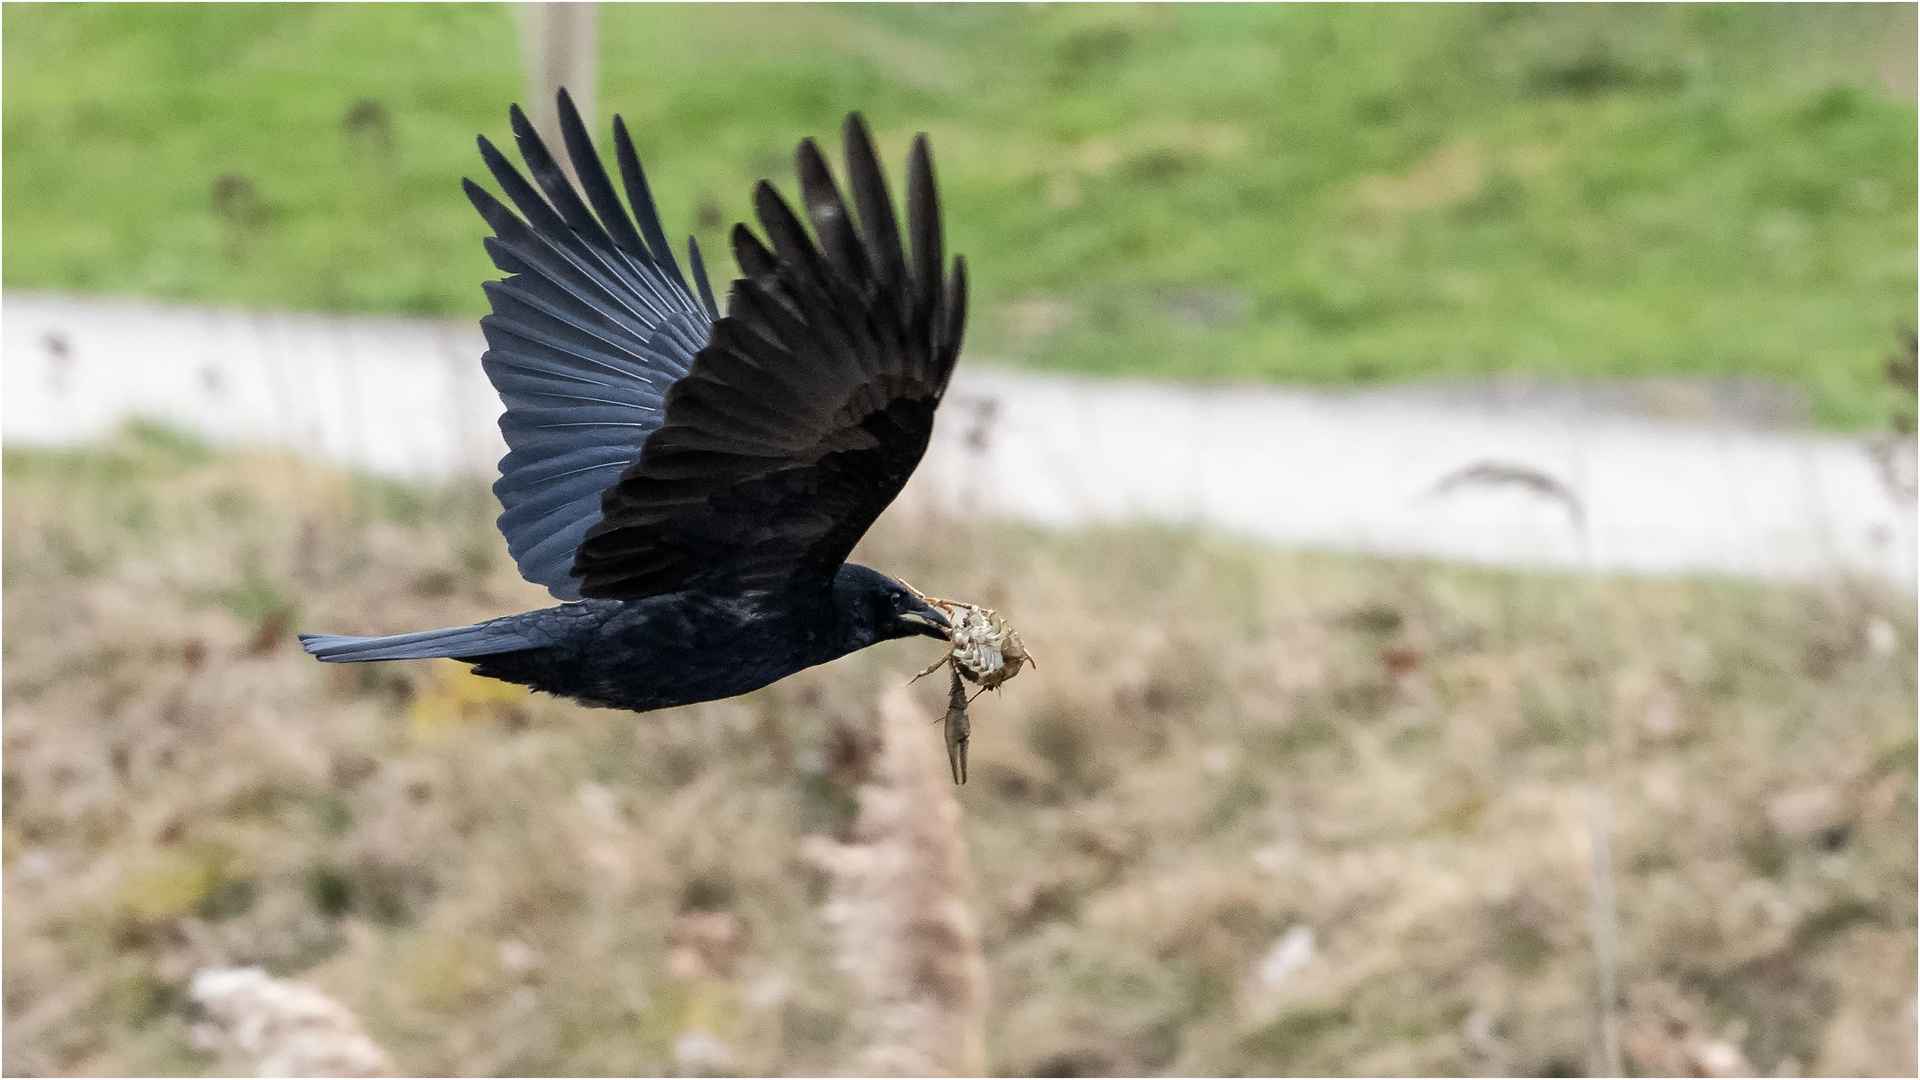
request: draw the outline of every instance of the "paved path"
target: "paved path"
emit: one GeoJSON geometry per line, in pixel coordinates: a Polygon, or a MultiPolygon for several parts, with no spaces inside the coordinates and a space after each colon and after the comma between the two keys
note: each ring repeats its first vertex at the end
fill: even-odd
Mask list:
{"type": "MultiPolygon", "coordinates": [[[[1056,526],[1135,518],[1204,525],[1291,546],[1433,556],[1510,565],[1579,565],[1584,557],[1597,569],[1795,579],[1841,571],[1871,574],[1911,586],[1915,579],[1915,509],[1887,474],[1889,463],[1911,483],[1912,443],[1888,456],[1867,440],[1726,424],[1677,423],[1573,404],[1506,406],[1453,392],[1212,389],[1019,373],[963,361],[929,455],[907,495],[1056,526]]],[[[480,370],[481,335],[471,321],[333,317],[178,307],[12,292],[0,300],[1,432],[10,443],[69,443],[96,437],[132,413],[164,418],[230,442],[283,441],[322,457],[400,476],[490,471],[505,449],[492,423],[500,408],[480,370]]]]}

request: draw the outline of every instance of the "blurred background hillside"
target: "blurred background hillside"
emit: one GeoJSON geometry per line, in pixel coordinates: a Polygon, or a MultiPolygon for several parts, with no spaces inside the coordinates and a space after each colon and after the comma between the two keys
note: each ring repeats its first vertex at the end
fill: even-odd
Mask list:
{"type": "MultiPolygon", "coordinates": [[[[784,177],[798,136],[831,134],[846,110],[864,109],[886,146],[922,129],[934,135],[954,247],[973,259],[979,306],[969,339],[976,351],[1039,367],[1188,379],[1276,379],[1324,383],[1515,373],[1573,376],[1764,376],[1803,390],[1821,423],[1858,429],[1882,417],[1880,358],[1915,306],[1914,5],[1624,5],[1620,6],[608,5],[600,14],[598,129],[617,111],[631,124],[671,232],[694,232],[727,273],[724,229],[748,216],[752,181],[784,177]]],[[[473,134],[509,144],[503,102],[525,99],[513,12],[507,5],[220,5],[14,6],[5,23],[5,285],[329,311],[481,314],[482,230],[456,183],[478,173],[473,134]]]]}
{"type": "MultiPolygon", "coordinates": [[[[860,5],[601,5],[595,132],[626,116],[672,233],[694,232],[727,279],[726,233],[762,176],[791,191],[790,147],[862,109],[892,161],[915,130],[933,135],[952,248],[967,254],[978,298],[963,375],[941,421],[963,498],[910,491],[855,555],[931,590],[1003,609],[1044,665],[975,705],[971,783],[911,802],[970,863],[941,910],[971,912],[985,996],[960,1019],[985,1035],[975,1063],[996,1074],[1912,1075],[1916,1068],[1916,623],[1911,580],[1853,571],[1652,576],[1605,572],[1605,523],[1637,536],[1666,518],[1773,523],[1741,498],[1789,489],[1836,507],[1862,486],[1909,525],[1875,542],[1912,547],[1916,171],[1915,5],[860,5]],[[1569,516],[1547,476],[1483,462],[1575,557],[1477,565],[1258,544],[1181,514],[1023,516],[985,468],[1035,401],[1062,402],[1057,432],[1106,432],[1177,508],[1204,489],[1252,504],[1286,475],[1391,476],[1420,490],[1455,460],[1415,444],[1353,463],[1180,456],[1262,422],[1248,390],[1568,380],[1599,400],[1628,380],[1760,388],[1770,416],[1753,430],[1673,422],[1656,443],[1572,438],[1569,516]],[[1724,461],[1728,489],[1617,513],[1635,475],[1682,471],[1647,447],[1724,461]],[[1118,388],[1013,379],[1020,370],[1151,380],[1118,388]],[[1632,466],[1599,495],[1603,450],[1632,466]]],[[[27,444],[10,412],[4,468],[4,990],[6,1074],[230,1074],[254,1067],[199,1034],[193,973],[249,963],[331,994],[409,1074],[825,1074],[872,1071],[879,994],[848,941],[879,936],[837,865],[875,839],[897,743],[879,705],[933,650],[895,642],[732,700],[635,718],[521,693],[442,662],[326,668],[298,651],[294,630],[385,633],[471,621],[548,602],[513,572],[472,442],[434,468],[367,472],[301,427],[334,385],[288,373],[323,366],[353,393],[426,386],[398,434],[452,433],[459,380],[407,380],[452,364],[471,380],[487,262],[458,178],[481,175],[472,135],[507,144],[506,103],[527,100],[514,9],[479,5],[8,5],[4,9],[4,286],[64,320],[110,322],[105,298],[178,302],[165,318],[8,336],[9,396],[56,414],[153,366],[297,447],[134,420],[102,436],[27,444]],[[459,322],[306,321],[269,311],[431,317],[459,322]],[[142,332],[204,328],[140,351],[142,332]]],[[[907,711],[937,756],[942,688],[925,681],[907,711]]],[[[1468,408],[1447,421],[1511,450],[1513,429],[1468,408]]],[[[1580,426],[1549,409],[1526,422],[1547,431],[1580,426]]],[[[1060,467],[1029,439],[1027,473],[1060,467]]]]}

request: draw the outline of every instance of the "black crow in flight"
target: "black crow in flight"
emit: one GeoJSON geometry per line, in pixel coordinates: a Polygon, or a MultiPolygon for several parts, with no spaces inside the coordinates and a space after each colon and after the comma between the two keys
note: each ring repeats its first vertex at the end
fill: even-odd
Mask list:
{"type": "Polygon", "coordinates": [[[720,314],[696,244],[687,248],[697,299],[670,249],[626,127],[614,119],[615,154],[632,216],[623,207],[566,92],[559,96],[560,129],[581,190],[576,190],[518,107],[510,112],[516,140],[538,191],[483,137],[479,152],[519,216],[469,179],[464,190],[495,234],[484,244],[505,279],[487,282],[484,368],[507,408],[498,423],[509,447],[494,489],[505,510],[497,521],[521,573],[565,603],[475,625],[374,638],[302,635],[304,649],[327,663],[446,657],[473,663],[475,672],[597,705],[644,711],[737,695],[884,640],[920,634],[945,640],[948,617],[898,580],[844,560],[919,463],[961,345],[966,303],[964,260],[945,273],[940,209],[925,135],[915,138],[907,168],[905,246],[867,127],[856,113],[844,122],[846,164],[858,225],[812,139],[797,148],[801,193],[818,245],[770,183],[757,185],[754,206],[772,249],[741,224],[730,237],[741,274],[720,314]]]}

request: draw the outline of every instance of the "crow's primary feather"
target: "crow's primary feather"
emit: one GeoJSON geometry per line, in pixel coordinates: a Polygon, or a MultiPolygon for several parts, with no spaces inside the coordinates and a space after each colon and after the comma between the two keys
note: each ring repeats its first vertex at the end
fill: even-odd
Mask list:
{"type": "Polygon", "coordinates": [[[925,137],[915,140],[909,177],[909,217],[916,273],[911,283],[890,272],[905,262],[869,137],[857,114],[847,121],[848,165],[856,189],[871,206],[858,233],[826,165],[810,141],[797,154],[808,216],[828,249],[823,255],[784,199],[764,181],[756,190],[756,207],[772,251],[741,227],[735,230],[735,254],[746,276],[734,284],[726,314],[687,375],[668,391],[665,420],[604,500],[602,520],[589,530],[574,567],[585,596],[638,597],[685,588],[824,588],[856,542],[899,491],[926,449],[934,417],[959,351],[964,315],[964,267],[957,259],[951,280],[939,279],[940,215],[925,137]]]}

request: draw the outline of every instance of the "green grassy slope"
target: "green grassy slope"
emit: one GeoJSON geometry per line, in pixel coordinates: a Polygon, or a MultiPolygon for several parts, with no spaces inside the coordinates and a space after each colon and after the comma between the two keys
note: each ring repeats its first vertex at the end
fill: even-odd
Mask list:
{"type": "MultiPolygon", "coordinates": [[[[603,6],[600,121],[617,110],[634,126],[671,225],[696,231],[725,270],[724,227],[746,214],[752,179],[788,180],[790,147],[800,134],[833,135],[845,109],[864,108],[895,160],[915,129],[934,133],[954,247],[971,257],[980,300],[974,350],[1044,367],[1175,377],[1344,381],[1517,372],[1584,376],[1763,375],[1804,386],[1825,423],[1858,427],[1881,416],[1878,362],[1915,307],[1915,134],[1911,5],[1798,7],[736,6],[603,6]]],[[[504,105],[524,93],[510,8],[449,5],[8,6],[5,11],[5,285],[353,311],[479,313],[486,263],[456,179],[479,172],[471,135],[505,138],[504,105]]]]}

